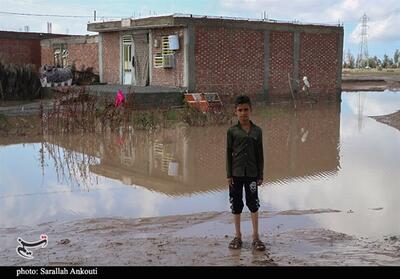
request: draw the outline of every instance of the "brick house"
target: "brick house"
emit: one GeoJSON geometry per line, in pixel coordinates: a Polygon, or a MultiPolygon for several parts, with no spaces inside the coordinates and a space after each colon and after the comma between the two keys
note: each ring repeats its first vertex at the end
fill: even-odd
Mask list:
{"type": "Polygon", "coordinates": [[[79,70],[83,68],[93,68],[93,73],[98,73],[98,40],[97,36],[87,36],[44,33],[22,32],[0,31],[0,62],[6,64],[18,64],[20,65],[33,64],[37,70],[44,64],[63,67],[75,63],[76,68],[79,70]]]}
{"type": "Polygon", "coordinates": [[[41,46],[40,44],[41,40],[50,38],[66,36],[61,34],[38,33],[30,32],[20,32],[4,31],[0,31],[0,62],[6,64],[20,64],[18,65],[32,64],[36,66],[34,67],[38,70],[41,65],[41,46]]]}
{"type": "Polygon", "coordinates": [[[50,65],[62,67],[69,66],[74,64],[77,70],[83,70],[89,68],[93,68],[93,73],[99,73],[98,58],[98,36],[80,35],[69,35],[71,36],[66,36],[41,40],[40,44],[41,54],[41,65],[50,65]]]}
{"type": "Polygon", "coordinates": [[[225,101],[239,94],[246,93],[260,100],[290,98],[293,92],[301,97],[302,79],[306,75],[311,85],[310,92],[323,99],[340,100],[341,86],[341,72],[343,45],[343,26],[337,26],[284,23],[272,21],[235,19],[174,14],[166,16],[158,16],[136,19],[124,19],[116,21],[88,23],[88,31],[99,32],[98,45],[98,60],[100,81],[112,84],[126,84],[140,86],[150,85],[183,88],[191,92],[218,92],[225,101]]]}

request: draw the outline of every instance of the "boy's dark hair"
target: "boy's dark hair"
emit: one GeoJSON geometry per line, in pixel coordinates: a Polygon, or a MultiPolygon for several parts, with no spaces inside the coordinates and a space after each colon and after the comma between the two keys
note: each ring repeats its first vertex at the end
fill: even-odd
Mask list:
{"type": "Polygon", "coordinates": [[[251,102],[250,98],[246,95],[240,95],[236,97],[235,104],[235,108],[239,106],[237,105],[244,104],[249,104],[249,105],[251,109],[251,102]]]}

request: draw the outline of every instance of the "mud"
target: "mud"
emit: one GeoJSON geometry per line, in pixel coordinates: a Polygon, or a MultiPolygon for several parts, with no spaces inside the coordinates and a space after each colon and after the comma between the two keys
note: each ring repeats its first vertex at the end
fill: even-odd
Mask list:
{"type": "Polygon", "coordinates": [[[396,91],[400,89],[400,74],[396,72],[391,73],[391,72],[386,73],[382,72],[354,72],[350,73],[345,71],[342,77],[342,91],[382,91],[387,90],[396,91]]]}
{"type": "MultiPolygon", "coordinates": [[[[251,247],[251,233],[246,231],[243,236],[243,247],[239,250],[229,250],[228,244],[232,236],[231,214],[227,212],[212,212],[189,215],[179,215],[163,217],[131,219],[115,219],[111,218],[89,219],[64,222],[51,222],[35,226],[0,229],[1,240],[4,246],[0,258],[0,265],[65,265],[70,266],[93,265],[99,266],[106,265],[150,266],[155,265],[172,266],[284,266],[321,265],[325,266],[368,265],[400,265],[400,237],[394,235],[379,239],[371,239],[352,236],[318,227],[303,227],[284,229],[285,223],[265,228],[265,220],[269,221],[282,215],[292,215],[294,219],[303,214],[340,214],[338,210],[317,210],[274,212],[261,212],[260,219],[264,231],[261,236],[267,247],[265,252],[254,251],[251,247]],[[33,250],[34,259],[30,260],[24,259],[16,254],[17,236],[29,241],[37,240],[41,233],[46,233],[50,239],[47,247],[33,250]]],[[[248,214],[244,214],[243,222],[250,222],[248,214]]]]}
{"type": "Polygon", "coordinates": [[[370,118],[372,118],[379,122],[386,124],[390,126],[399,130],[400,132],[400,110],[396,112],[391,114],[379,116],[370,116],[370,118]]]}

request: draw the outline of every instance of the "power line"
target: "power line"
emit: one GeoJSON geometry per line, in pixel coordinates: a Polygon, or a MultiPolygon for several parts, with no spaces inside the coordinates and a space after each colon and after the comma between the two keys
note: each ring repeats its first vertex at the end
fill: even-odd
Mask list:
{"type": "Polygon", "coordinates": [[[0,14],[18,15],[23,16],[31,16],[48,17],[59,17],[76,18],[90,18],[93,16],[89,16],[73,15],[64,15],[46,14],[40,14],[24,13],[6,12],[0,12],[0,14]]]}
{"type": "MultiPolygon", "coordinates": [[[[66,15],[48,14],[44,14],[26,13],[6,12],[1,12],[0,10],[0,14],[12,15],[23,16],[28,16],[47,17],[54,17],[73,18],[92,18],[94,17],[90,15],[84,16],[86,15],[66,15]]],[[[101,18],[124,18],[128,16],[114,16],[104,15],[106,16],[101,16],[101,18]]]]}

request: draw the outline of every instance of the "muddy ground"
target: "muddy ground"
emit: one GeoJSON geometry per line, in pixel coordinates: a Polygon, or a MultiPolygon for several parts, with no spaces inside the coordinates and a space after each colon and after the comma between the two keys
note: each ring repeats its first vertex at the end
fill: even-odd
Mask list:
{"type": "Polygon", "coordinates": [[[30,227],[6,228],[0,229],[0,238],[2,245],[2,252],[0,256],[0,265],[44,265],[54,266],[61,265],[74,266],[91,265],[98,266],[107,265],[151,266],[153,265],[180,266],[284,266],[321,265],[325,266],[368,265],[400,265],[400,236],[394,236],[371,239],[352,236],[318,227],[288,227],[287,223],[279,221],[274,224],[273,220],[283,216],[291,216],[295,218],[310,214],[321,214],[329,218],[329,214],[344,214],[337,210],[322,209],[320,210],[297,210],[278,212],[260,212],[260,223],[261,237],[266,243],[267,250],[263,252],[255,251],[251,248],[251,230],[249,214],[245,212],[242,219],[244,244],[241,250],[229,250],[228,244],[232,237],[233,228],[231,214],[227,212],[212,212],[189,215],[182,215],[152,218],[124,219],[106,218],[51,222],[30,227]],[[48,234],[48,247],[32,249],[34,258],[30,260],[23,258],[16,254],[17,236],[27,241],[37,241],[42,233],[48,234]]]}
{"type": "Polygon", "coordinates": [[[396,112],[391,114],[380,116],[369,116],[374,119],[376,119],[375,120],[388,125],[397,129],[400,131],[400,110],[396,112]]]}
{"type": "Polygon", "coordinates": [[[382,91],[387,90],[396,91],[400,90],[400,71],[387,72],[371,71],[348,71],[344,70],[342,78],[342,91],[382,91]]]}

